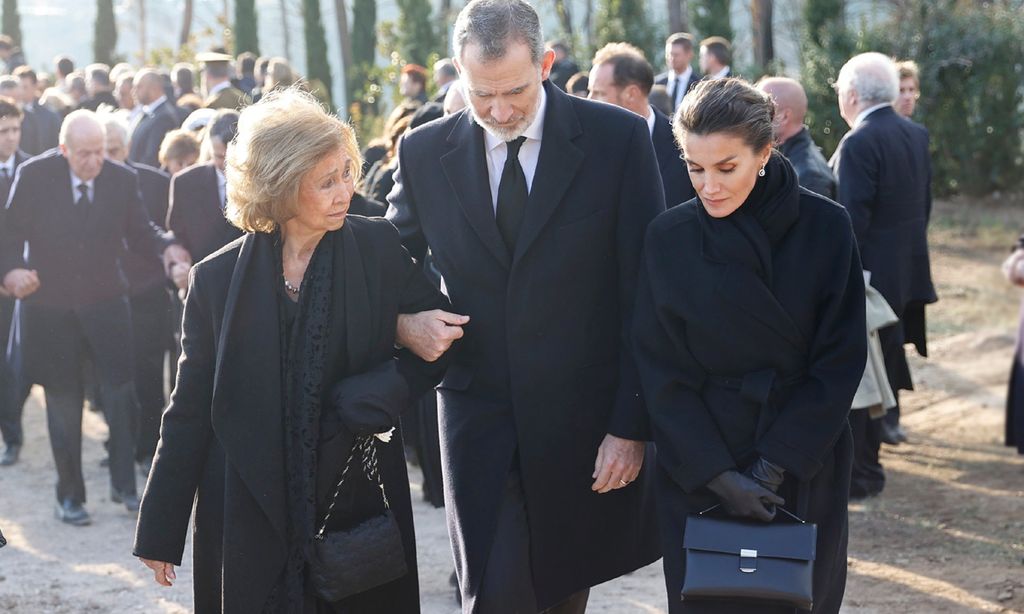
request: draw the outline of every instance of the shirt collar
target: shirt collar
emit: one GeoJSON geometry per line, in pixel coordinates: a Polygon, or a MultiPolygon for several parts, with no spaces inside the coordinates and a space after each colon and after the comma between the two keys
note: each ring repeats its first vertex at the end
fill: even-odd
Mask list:
{"type": "Polygon", "coordinates": [[[856,117],[853,124],[853,128],[857,127],[863,122],[866,117],[875,111],[883,108],[892,106],[891,103],[883,103],[881,104],[875,105],[864,110],[856,117]]]}
{"type": "Polygon", "coordinates": [[[689,81],[693,71],[692,66],[688,66],[682,73],[676,73],[670,69],[670,72],[673,76],[673,81],[682,78],[684,84],[689,81]]]}
{"type": "Polygon", "coordinates": [[[212,87],[208,92],[208,96],[213,96],[221,91],[231,87],[231,83],[229,79],[220,83],[212,87]]]}
{"type": "MultiPolygon", "coordinates": [[[[540,99],[536,116],[534,120],[522,135],[528,140],[540,141],[542,137],[547,98],[546,93],[542,82],[540,89],[540,99]]],[[[484,132],[485,140],[485,144],[488,151],[492,151],[500,145],[504,144],[504,141],[485,130],[484,132]]]]}
{"type": "Polygon", "coordinates": [[[720,79],[724,78],[728,76],[730,71],[730,66],[728,65],[724,67],[718,72],[712,76],[712,79],[720,79]]]}
{"type": "Polygon", "coordinates": [[[84,181],[75,175],[74,171],[70,171],[69,170],[72,184],[72,190],[75,198],[78,199],[79,186],[85,184],[91,193],[94,187],[95,179],[84,181]]]}
{"type": "Polygon", "coordinates": [[[10,177],[13,177],[15,168],[16,154],[17,153],[13,153],[6,161],[0,161],[0,168],[6,168],[10,177]]]}
{"type": "Polygon", "coordinates": [[[148,105],[142,106],[142,110],[145,114],[150,115],[162,104],[167,100],[166,94],[148,105]]]}
{"type": "Polygon", "coordinates": [[[653,107],[649,105],[648,108],[648,115],[646,119],[650,134],[653,135],[654,130],[657,117],[653,107]]]}

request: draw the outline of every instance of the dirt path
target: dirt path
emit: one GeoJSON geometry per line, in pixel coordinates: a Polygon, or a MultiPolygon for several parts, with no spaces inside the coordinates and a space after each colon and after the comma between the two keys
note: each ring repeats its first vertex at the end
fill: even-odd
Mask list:
{"type": "MultiPolygon", "coordinates": [[[[929,614],[941,612],[1024,612],[1024,458],[1002,445],[1004,383],[1012,354],[1018,295],[998,278],[998,262],[1022,225],[1024,213],[1004,206],[954,206],[939,205],[932,237],[934,271],[942,301],[928,312],[933,339],[930,359],[911,362],[918,390],[903,396],[910,443],[884,450],[889,479],[884,495],[851,507],[850,574],[843,614],[929,614]]],[[[0,524],[11,543],[0,552],[0,612],[19,614],[97,612],[188,612],[191,600],[191,566],[186,562],[173,589],[161,589],[129,554],[134,518],[108,500],[106,471],[99,468],[105,428],[95,415],[86,415],[83,453],[93,526],[81,530],[63,525],[53,518],[53,473],[39,389],[26,409],[26,441],[22,464],[0,470],[0,524]]],[[[453,614],[458,612],[447,579],[453,567],[442,512],[419,502],[415,505],[423,608],[427,614],[453,614]]],[[[658,613],[666,610],[660,563],[593,589],[590,613],[658,613]]],[[[420,477],[414,472],[414,501],[420,477]]]]}

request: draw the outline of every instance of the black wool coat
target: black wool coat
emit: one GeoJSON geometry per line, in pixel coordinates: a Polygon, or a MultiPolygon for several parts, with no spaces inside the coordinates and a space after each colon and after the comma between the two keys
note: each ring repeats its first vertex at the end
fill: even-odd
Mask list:
{"type": "MultiPolygon", "coordinates": [[[[136,556],[180,564],[189,520],[195,500],[193,540],[195,608],[196,613],[250,614],[261,610],[286,561],[287,512],[278,301],[278,284],[272,235],[247,233],[194,267],[184,309],[182,352],[175,389],[162,420],[161,437],[142,501],[133,551],[136,556]]],[[[385,221],[350,216],[342,229],[324,237],[343,242],[343,259],[335,259],[333,297],[324,369],[320,446],[318,452],[317,481],[318,518],[323,513],[352,442],[351,432],[339,425],[330,401],[333,384],[348,376],[365,373],[391,360],[414,398],[438,382],[444,363],[426,364],[404,350],[396,355],[394,341],[397,314],[449,307],[402,248],[394,228],[385,221]]],[[[400,431],[390,443],[377,448],[380,467],[390,503],[402,530],[409,575],[339,603],[340,612],[398,614],[419,612],[415,546],[409,490],[400,431]]],[[[373,506],[379,494],[370,489],[373,506]]]]}
{"type": "MultiPolygon", "coordinates": [[[[806,513],[806,520],[819,524],[814,583],[815,612],[838,612],[845,584],[847,508],[852,443],[847,418],[866,360],[864,284],[854,237],[846,211],[834,203],[796,186],[795,175],[777,208],[762,219],[752,214],[764,200],[750,200],[728,218],[711,219],[697,198],[658,217],[648,230],[634,322],[636,354],[657,448],[658,495],[667,590],[671,612],[771,612],[775,610],[731,604],[716,606],[678,600],[686,569],[682,547],[686,515],[697,513],[718,502],[705,485],[724,470],[744,470],[760,455],[785,469],[786,479],[780,491],[790,511],[806,513]],[[798,499],[800,482],[805,484],[805,500],[798,499]]],[[[792,173],[786,160],[776,155],[766,171],[792,173]]]]}
{"type": "Polygon", "coordinates": [[[36,101],[31,110],[25,110],[22,126],[22,134],[20,144],[21,149],[31,156],[38,155],[53,148],[57,147],[59,139],[59,133],[62,122],[61,115],[36,101]]]}
{"type": "Polygon", "coordinates": [[[832,200],[836,199],[835,188],[835,178],[821,151],[813,141],[808,129],[805,125],[797,134],[791,137],[781,144],[778,149],[791,163],[797,175],[800,185],[809,190],[832,200]]]}
{"type": "Polygon", "coordinates": [[[30,160],[19,167],[5,215],[0,243],[0,275],[18,267],[37,270],[41,288],[24,302],[22,343],[28,377],[44,386],[76,386],[82,370],[75,357],[82,357],[85,350],[77,344],[84,338],[102,380],[115,384],[131,381],[134,376],[132,352],[125,349],[125,340],[132,338],[127,295],[128,289],[119,263],[125,246],[142,257],[156,257],[173,241],[151,222],[143,209],[136,172],[123,165],[107,160],[94,181],[93,201],[85,211],[76,204],[68,161],[56,150],[30,160]],[[28,242],[29,258],[24,258],[24,242],[28,242]]]}
{"type": "Polygon", "coordinates": [[[165,135],[170,131],[180,127],[181,123],[177,110],[173,105],[170,100],[166,100],[149,113],[144,113],[132,131],[129,155],[129,161],[154,167],[159,167],[158,154],[165,135]]]}
{"type": "MultiPolygon", "coordinates": [[[[0,341],[5,349],[7,342],[14,312],[15,301],[12,297],[0,296],[0,341]]],[[[0,180],[0,202],[6,203],[9,197],[14,177],[12,176],[9,183],[4,186],[1,178],[0,180]]],[[[19,149],[15,154],[14,166],[16,172],[18,167],[28,159],[28,155],[19,149]]],[[[4,211],[4,207],[0,207],[0,228],[4,228],[2,219],[4,211]]],[[[5,357],[0,355],[0,365],[5,364],[5,357]]]]}
{"type": "Polygon", "coordinates": [[[658,558],[647,470],[630,486],[602,495],[590,491],[597,449],[606,434],[637,440],[648,439],[647,420],[627,336],[644,228],[665,207],[659,173],[646,121],[624,109],[569,96],[546,81],[547,104],[539,159],[515,253],[510,256],[496,225],[484,153],[484,136],[467,111],[432,122],[405,135],[388,213],[414,257],[422,258],[428,247],[456,312],[471,316],[463,339],[450,351],[452,364],[439,388],[439,415],[446,504],[460,582],[471,610],[481,581],[508,472],[517,456],[527,509],[532,570],[539,608],[550,607],[577,591],[634,570],[658,558]]]}
{"type": "MultiPolygon", "coordinates": [[[[129,167],[136,172],[140,186],[141,202],[148,219],[158,226],[162,227],[166,218],[170,179],[168,174],[158,169],[140,164],[128,163],[129,167]]],[[[161,258],[149,255],[139,256],[127,250],[122,261],[122,266],[128,282],[131,294],[136,295],[159,286],[166,286],[168,281],[161,258]]]]}
{"type": "Polygon", "coordinates": [[[193,262],[198,262],[243,234],[225,218],[219,193],[215,165],[211,163],[192,166],[173,176],[170,185],[166,228],[174,233],[175,237],[191,254],[193,262]]]}
{"type": "Polygon", "coordinates": [[[681,157],[681,152],[676,143],[669,118],[659,111],[651,107],[656,118],[652,138],[664,189],[666,206],[670,208],[687,201],[696,196],[685,164],[681,157]]]}

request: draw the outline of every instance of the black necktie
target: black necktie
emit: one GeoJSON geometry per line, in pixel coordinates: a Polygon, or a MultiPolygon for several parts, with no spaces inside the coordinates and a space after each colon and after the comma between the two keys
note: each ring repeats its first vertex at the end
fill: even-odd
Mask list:
{"type": "Polygon", "coordinates": [[[683,90],[684,87],[682,77],[681,75],[676,78],[674,91],[673,94],[673,109],[677,108],[681,102],[684,93],[683,90]]]}
{"type": "Polygon", "coordinates": [[[88,185],[84,183],[78,185],[78,190],[80,194],[76,204],[79,209],[85,211],[91,203],[88,193],[88,185]]]}
{"type": "Polygon", "coordinates": [[[525,214],[528,197],[528,191],[526,179],[518,155],[521,147],[526,138],[522,136],[514,140],[506,142],[507,148],[507,156],[502,173],[499,185],[497,201],[496,218],[498,228],[510,254],[514,254],[519,233],[525,214]]]}

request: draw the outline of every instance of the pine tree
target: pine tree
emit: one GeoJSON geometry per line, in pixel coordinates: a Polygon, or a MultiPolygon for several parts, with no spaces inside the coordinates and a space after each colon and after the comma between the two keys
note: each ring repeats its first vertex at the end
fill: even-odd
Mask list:
{"type": "Polygon", "coordinates": [[[362,99],[368,86],[369,75],[375,63],[377,40],[376,36],[377,24],[376,4],[375,0],[353,0],[352,9],[351,41],[352,53],[352,68],[350,74],[346,75],[350,102],[362,99]]]}
{"type": "Polygon", "coordinates": [[[17,0],[3,0],[2,9],[2,33],[11,37],[17,46],[20,46],[22,41],[22,35],[20,27],[20,19],[17,0]]]}
{"type": "Polygon", "coordinates": [[[95,61],[110,65],[115,63],[114,57],[117,41],[117,27],[113,7],[113,0],[97,0],[97,14],[95,23],[93,47],[95,61]]]}
{"type": "Polygon", "coordinates": [[[845,9],[843,0],[806,0],[803,12],[809,38],[814,45],[822,46],[824,38],[830,30],[842,29],[844,24],[843,14],[845,9]]]}
{"type": "Polygon", "coordinates": [[[302,0],[302,9],[307,66],[307,76],[311,86],[316,87],[317,83],[322,86],[324,95],[329,99],[332,91],[332,79],[328,60],[324,26],[322,22],[319,0],[302,0]]]}
{"type": "Polygon", "coordinates": [[[235,7],[234,50],[236,55],[247,51],[259,55],[258,23],[255,0],[236,0],[235,7]]]}
{"type": "Polygon", "coordinates": [[[431,5],[429,0],[397,0],[400,13],[398,23],[398,32],[402,33],[399,50],[400,54],[406,61],[422,65],[426,64],[430,55],[439,51],[439,38],[435,32],[431,18],[431,5]]]}
{"type": "Polygon", "coordinates": [[[659,44],[656,40],[654,30],[647,20],[647,9],[645,0],[600,0],[595,27],[594,45],[596,49],[610,42],[627,41],[641,49],[650,61],[657,58],[659,44]]]}
{"type": "Polygon", "coordinates": [[[730,15],[730,0],[699,0],[692,3],[693,17],[693,25],[701,37],[720,36],[732,41],[734,35],[731,24],[730,15]]]}

